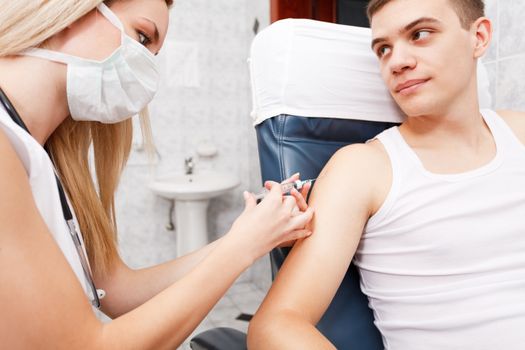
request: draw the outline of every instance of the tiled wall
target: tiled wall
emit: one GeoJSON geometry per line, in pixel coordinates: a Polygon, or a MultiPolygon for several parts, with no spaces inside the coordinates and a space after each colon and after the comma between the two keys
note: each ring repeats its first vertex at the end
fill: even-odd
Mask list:
{"type": "MultiPolygon", "coordinates": [[[[140,151],[141,137],[137,129],[133,154],[124,173],[117,197],[117,210],[121,253],[125,261],[132,267],[144,267],[171,259],[176,256],[176,245],[175,232],[164,229],[168,220],[169,202],[152,194],[146,186],[151,176],[183,171],[185,157],[195,156],[195,149],[200,142],[211,142],[217,146],[219,154],[212,162],[196,159],[196,172],[212,169],[233,173],[241,180],[241,185],[230,193],[211,201],[208,224],[212,240],[228,231],[231,224],[244,208],[243,189],[255,191],[261,186],[255,135],[250,116],[251,98],[247,60],[253,32],[254,17],[258,17],[261,27],[269,22],[269,5],[264,6],[267,1],[239,0],[177,0],[171,12],[169,33],[159,58],[163,78],[160,89],[150,108],[154,138],[161,158],[153,167],[149,166],[146,156],[140,151]]],[[[268,262],[259,262],[259,269],[266,270],[269,281],[268,262]]],[[[253,275],[250,269],[240,279],[251,280],[253,275]]]]}
{"type": "Polygon", "coordinates": [[[525,111],[525,39],[522,34],[525,30],[525,1],[521,0],[486,0],[487,10],[487,16],[494,22],[494,29],[493,42],[489,51],[483,59],[488,70],[491,82],[491,91],[493,98],[494,109],[513,109],[525,111]]]}
{"type": "MultiPolygon", "coordinates": [[[[153,169],[158,175],[174,171],[183,172],[184,157],[194,155],[195,146],[201,141],[210,141],[217,145],[220,154],[213,162],[214,168],[235,173],[243,181],[240,187],[228,195],[212,200],[209,212],[209,229],[215,235],[226,232],[243,208],[242,189],[255,191],[261,184],[255,136],[249,115],[251,107],[247,61],[254,19],[258,18],[261,29],[269,24],[269,1],[257,0],[177,0],[171,15],[170,30],[166,44],[160,56],[164,79],[159,93],[151,107],[153,130],[161,159],[153,169]]],[[[146,187],[151,171],[144,154],[135,150],[123,177],[117,200],[122,256],[133,267],[149,266],[175,257],[176,246],[175,233],[165,229],[169,207],[168,202],[153,195],[146,187]]],[[[525,110],[525,39],[522,35],[525,30],[525,0],[486,0],[488,17],[494,21],[495,27],[493,43],[484,60],[490,75],[494,107],[525,110]]],[[[263,289],[270,284],[268,259],[265,257],[240,278],[246,280],[253,280],[263,289]]],[[[197,162],[197,172],[212,165],[197,162]]],[[[136,136],[135,144],[140,145],[140,137],[136,136]]]]}

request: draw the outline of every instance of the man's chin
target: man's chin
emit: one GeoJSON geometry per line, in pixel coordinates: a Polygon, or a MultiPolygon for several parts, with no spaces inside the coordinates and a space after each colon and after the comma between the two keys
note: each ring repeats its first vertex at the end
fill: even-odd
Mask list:
{"type": "Polygon", "coordinates": [[[428,99],[418,98],[412,97],[414,98],[400,100],[396,99],[396,101],[401,110],[408,116],[413,116],[430,115],[434,114],[435,110],[435,101],[429,101],[428,99]]]}

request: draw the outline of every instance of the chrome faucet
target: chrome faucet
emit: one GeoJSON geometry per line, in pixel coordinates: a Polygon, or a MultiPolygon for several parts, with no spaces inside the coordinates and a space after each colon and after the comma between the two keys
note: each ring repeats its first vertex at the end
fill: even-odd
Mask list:
{"type": "Polygon", "coordinates": [[[194,164],[193,157],[188,157],[190,158],[185,158],[185,173],[186,175],[190,175],[193,174],[194,168],[194,164]]]}

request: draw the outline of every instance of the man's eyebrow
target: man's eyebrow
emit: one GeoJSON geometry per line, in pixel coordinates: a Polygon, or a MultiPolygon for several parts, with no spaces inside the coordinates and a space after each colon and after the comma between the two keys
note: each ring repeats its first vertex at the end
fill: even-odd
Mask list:
{"type": "Polygon", "coordinates": [[[403,33],[410,31],[413,28],[418,25],[423,23],[434,24],[441,24],[441,21],[431,17],[423,17],[421,18],[416,20],[410,23],[403,28],[400,32],[403,33]]]}
{"type": "MultiPolygon", "coordinates": [[[[413,28],[423,23],[434,24],[441,24],[441,21],[431,17],[422,17],[410,23],[400,30],[399,33],[401,34],[405,33],[409,31],[413,28]]],[[[379,43],[384,41],[388,41],[386,37],[382,37],[374,39],[373,38],[371,45],[372,49],[379,43]]]]}

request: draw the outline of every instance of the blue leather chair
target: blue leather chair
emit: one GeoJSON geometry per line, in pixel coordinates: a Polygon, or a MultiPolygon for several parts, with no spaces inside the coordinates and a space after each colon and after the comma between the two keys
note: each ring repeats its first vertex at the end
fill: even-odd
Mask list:
{"type": "MultiPolygon", "coordinates": [[[[391,99],[380,79],[376,60],[369,48],[370,34],[369,29],[337,25],[308,20],[283,20],[275,23],[260,33],[252,45],[252,59],[251,74],[257,137],[262,179],[280,182],[299,171],[302,179],[316,178],[331,156],[340,148],[353,143],[365,142],[384,130],[398,124],[404,118],[391,99]],[[338,67],[335,74],[330,66],[338,67]],[[258,57],[258,61],[253,63],[254,57],[258,57]]],[[[358,272],[355,266],[351,264],[332,302],[316,327],[339,349],[366,350],[379,350],[384,348],[381,335],[374,324],[373,314],[368,305],[368,298],[361,292],[358,272]]],[[[193,339],[191,345],[194,350],[246,350],[246,336],[238,331],[223,328],[210,330],[193,339]]],[[[487,74],[481,64],[479,73],[480,99],[483,107],[490,107],[491,101],[487,74]]],[[[274,277],[290,249],[274,249],[270,254],[272,273],[274,277]]]]}
{"type": "MultiPolygon", "coordinates": [[[[330,157],[340,148],[351,143],[364,142],[387,128],[396,125],[396,123],[324,118],[308,118],[283,114],[267,120],[256,127],[262,175],[264,180],[282,181],[299,171],[303,179],[316,178],[330,157]]],[[[380,334],[375,326],[372,312],[368,306],[368,299],[360,290],[359,275],[354,265],[351,264],[332,302],[316,327],[339,349],[379,350],[384,348],[380,334]]],[[[271,252],[272,273],[275,274],[284,261],[289,249],[276,249],[271,252]]]]}
{"type": "MultiPolygon", "coordinates": [[[[357,96],[360,88],[353,83],[354,79],[372,80],[374,103],[389,105],[391,109],[386,108],[385,114],[394,114],[400,120],[398,111],[389,96],[380,79],[376,61],[369,48],[369,32],[365,29],[308,20],[284,20],[273,24],[258,35],[252,45],[251,72],[255,118],[265,114],[265,119],[256,121],[256,128],[262,180],[282,181],[296,172],[300,172],[303,179],[316,178],[331,156],[340,148],[351,143],[364,142],[396,123],[352,119],[355,109],[363,108],[363,115],[369,112],[370,101],[363,101],[364,107],[356,106],[364,99],[357,96]],[[333,79],[333,65],[344,61],[350,70],[341,73],[338,80],[333,79]],[[366,52],[365,59],[352,63],[355,50],[366,52]],[[336,90],[335,94],[324,95],[318,89],[336,90]],[[309,65],[312,60],[319,64],[313,71],[309,65]],[[282,101],[281,93],[286,94],[286,103],[282,101]],[[315,110],[322,110],[323,114],[315,115],[315,110]],[[340,118],[327,118],[338,113],[340,118]],[[294,87],[282,86],[281,83],[288,83],[294,87]],[[289,67],[292,55],[295,62],[289,67]],[[351,106],[345,106],[344,101],[350,102],[351,106]],[[292,111],[305,113],[293,115],[292,111]],[[302,36],[303,30],[309,34],[302,36]],[[289,52],[291,48],[298,51],[289,52]]],[[[380,334],[374,324],[373,314],[368,305],[368,299],[360,290],[359,275],[355,267],[351,265],[332,303],[316,327],[339,349],[374,350],[384,349],[380,334]]],[[[245,338],[230,330],[222,329],[206,331],[192,340],[192,349],[242,349],[246,347],[245,338]]],[[[290,249],[275,249],[270,253],[272,272],[274,277],[290,249]]]]}
{"type": "MultiPolygon", "coordinates": [[[[263,180],[270,180],[280,182],[299,171],[302,178],[316,178],[330,157],[340,148],[351,143],[364,142],[396,123],[324,118],[310,118],[281,114],[265,121],[256,127],[260,162],[263,180]]],[[[373,315],[368,306],[368,299],[360,290],[358,271],[352,264],[328,309],[316,327],[339,349],[366,350],[380,350],[384,348],[381,337],[373,322],[373,315]]],[[[237,350],[246,349],[246,337],[236,330],[222,328],[204,332],[192,340],[192,350],[237,350]]],[[[273,277],[277,273],[290,249],[273,249],[270,255],[273,277]]]]}

